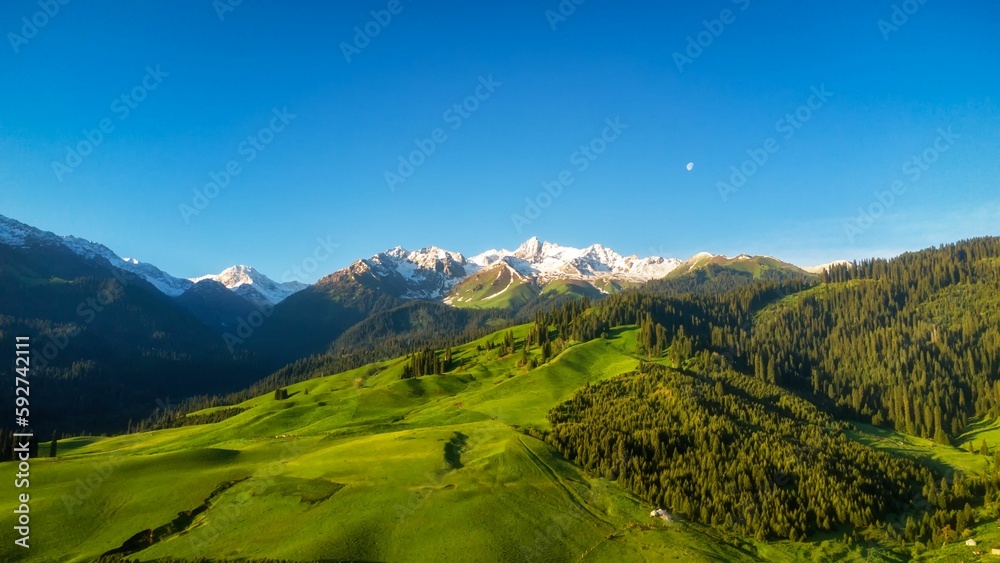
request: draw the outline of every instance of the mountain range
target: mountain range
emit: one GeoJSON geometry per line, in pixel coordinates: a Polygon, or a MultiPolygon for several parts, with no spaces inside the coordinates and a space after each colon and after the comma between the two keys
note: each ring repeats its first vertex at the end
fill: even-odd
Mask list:
{"type": "MultiPolygon", "coordinates": [[[[375,288],[395,298],[406,300],[434,300],[458,307],[485,307],[507,306],[517,302],[516,294],[524,299],[546,293],[570,292],[598,296],[711,265],[717,265],[758,272],[762,269],[777,269],[806,274],[819,272],[835,263],[807,268],[799,268],[773,258],[743,255],[733,258],[702,252],[685,261],[676,258],[624,256],[599,244],[580,249],[558,245],[532,237],[513,251],[492,249],[468,258],[461,253],[430,246],[412,251],[397,247],[357,261],[319,281],[325,283],[348,280],[375,288]]],[[[219,273],[187,279],[175,277],[152,264],[121,257],[104,245],[72,236],[57,236],[0,215],[0,244],[23,247],[37,244],[62,245],[84,259],[105,260],[114,268],[139,276],[165,295],[175,299],[188,294],[183,303],[203,302],[197,295],[220,295],[218,284],[258,308],[269,308],[310,286],[299,281],[276,282],[249,265],[235,265],[219,273]]]]}

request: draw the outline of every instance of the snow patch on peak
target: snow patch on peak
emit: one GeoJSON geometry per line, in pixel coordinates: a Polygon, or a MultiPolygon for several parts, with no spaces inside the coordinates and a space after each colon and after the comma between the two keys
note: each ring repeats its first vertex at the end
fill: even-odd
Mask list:
{"type": "Polygon", "coordinates": [[[208,279],[220,283],[227,288],[251,301],[259,306],[266,307],[279,303],[291,295],[309,286],[297,281],[279,283],[272,280],[249,265],[235,265],[215,275],[208,275],[190,279],[191,282],[196,283],[208,279]]]}
{"type": "Polygon", "coordinates": [[[538,238],[533,236],[518,247],[513,253],[515,257],[530,261],[535,260],[543,256],[546,250],[550,251],[555,250],[547,243],[543,244],[538,238]]]}
{"type": "Polygon", "coordinates": [[[234,265],[218,274],[208,275],[189,279],[196,283],[208,279],[219,282],[229,289],[234,289],[242,285],[250,284],[254,284],[255,280],[265,277],[250,266],[242,265],[234,265]]]}
{"type": "Polygon", "coordinates": [[[714,258],[718,256],[707,252],[701,252],[692,256],[688,261],[696,261],[702,259],[709,259],[714,258]]]}
{"type": "Polygon", "coordinates": [[[409,251],[400,246],[375,255],[352,266],[351,271],[359,271],[363,267],[392,287],[398,296],[408,299],[440,299],[460,281],[480,269],[478,265],[471,263],[460,253],[450,251],[433,246],[428,246],[415,251],[409,251]]]}

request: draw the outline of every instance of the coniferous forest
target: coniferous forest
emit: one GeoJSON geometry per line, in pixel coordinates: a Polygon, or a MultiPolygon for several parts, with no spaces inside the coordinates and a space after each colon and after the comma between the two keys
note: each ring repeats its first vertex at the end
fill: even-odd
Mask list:
{"type": "Polygon", "coordinates": [[[817,280],[794,276],[734,284],[728,292],[678,291],[675,283],[663,282],[609,297],[595,307],[583,301],[537,315],[536,323],[553,326],[557,335],[583,341],[604,337],[611,327],[630,323],[640,326],[639,354],[673,364],[677,370],[649,363],[640,371],[584,390],[549,414],[553,427],[545,438],[570,459],[603,476],[621,480],[645,499],[705,524],[718,525],[755,537],[799,539],[820,531],[883,525],[891,539],[939,543],[956,538],[973,523],[973,507],[1000,501],[997,471],[971,479],[955,473],[946,477],[914,462],[864,447],[843,436],[855,420],[948,444],[966,429],[972,416],[997,417],[1000,389],[1000,238],[970,240],[884,260],[834,267],[817,280]]]}

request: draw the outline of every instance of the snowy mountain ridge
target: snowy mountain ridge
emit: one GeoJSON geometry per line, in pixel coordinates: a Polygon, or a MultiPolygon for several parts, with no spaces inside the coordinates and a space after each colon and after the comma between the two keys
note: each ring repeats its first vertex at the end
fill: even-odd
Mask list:
{"type": "MultiPolygon", "coordinates": [[[[402,299],[447,300],[450,291],[462,282],[485,270],[493,271],[502,264],[524,281],[540,289],[557,280],[592,286],[602,293],[663,278],[672,272],[681,273],[718,260],[744,261],[758,258],[744,254],[731,259],[703,252],[684,260],[654,256],[623,255],[600,244],[579,248],[559,245],[532,237],[513,250],[491,249],[468,258],[461,253],[430,246],[411,251],[399,246],[357,261],[323,280],[336,280],[351,277],[357,280],[368,279],[382,290],[402,299]]],[[[186,279],[174,277],[151,264],[132,258],[123,258],[102,244],[71,236],[61,237],[0,215],[0,244],[16,247],[29,247],[33,244],[62,245],[83,258],[106,260],[114,267],[140,276],[166,295],[178,298],[202,280],[214,280],[259,307],[273,306],[310,285],[298,281],[276,282],[248,265],[235,265],[219,273],[186,279]]],[[[845,261],[803,269],[815,274],[845,261]]]]}
{"type": "Polygon", "coordinates": [[[613,250],[597,244],[581,249],[541,241],[536,237],[532,237],[512,252],[507,250],[490,250],[473,257],[469,261],[484,269],[502,260],[507,262],[522,275],[539,278],[543,282],[552,279],[584,279],[600,277],[632,282],[643,282],[663,277],[681,264],[680,260],[654,256],[642,258],[636,255],[622,256],[613,250]]]}
{"type": "Polygon", "coordinates": [[[51,244],[61,244],[61,238],[52,233],[41,230],[0,215],[0,244],[3,244],[14,247],[24,247],[29,245],[32,239],[36,239],[40,242],[51,244]]]}
{"type": "Polygon", "coordinates": [[[664,277],[681,263],[679,260],[656,257],[623,256],[599,244],[580,249],[541,241],[534,236],[514,250],[489,250],[467,259],[463,254],[432,246],[413,251],[397,247],[356,262],[333,276],[335,280],[352,275],[358,279],[368,276],[375,276],[382,287],[402,299],[444,299],[455,286],[481,271],[504,265],[520,276],[542,287],[555,280],[595,281],[611,281],[635,284],[664,277]]]}
{"type": "Polygon", "coordinates": [[[143,278],[163,293],[169,296],[174,297],[181,295],[195,284],[190,281],[174,277],[151,264],[141,262],[133,258],[122,258],[102,244],[71,236],[62,237],[62,243],[79,256],[90,259],[97,257],[104,258],[116,268],[136,274],[143,278]]]}
{"type": "Polygon", "coordinates": [[[72,236],[60,236],[25,224],[0,214],[0,244],[21,248],[29,248],[34,244],[65,247],[85,260],[106,260],[112,267],[140,276],[165,295],[175,297],[182,295],[202,279],[213,279],[259,306],[272,305],[309,286],[299,282],[276,283],[249,266],[234,266],[219,274],[190,279],[178,278],[167,273],[152,264],[142,262],[134,258],[123,258],[103,244],[72,236]]]}

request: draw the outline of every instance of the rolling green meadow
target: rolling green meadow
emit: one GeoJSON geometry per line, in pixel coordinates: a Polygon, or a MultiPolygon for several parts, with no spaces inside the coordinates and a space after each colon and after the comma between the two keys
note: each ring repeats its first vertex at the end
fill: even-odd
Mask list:
{"type": "MultiPolygon", "coordinates": [[[[405,357],[287,386],[288,399],[260,396],[239,405],[245,411],[221,422],[111,437],[78,437],[59,441],[57,458],[39,458],[32,464],[32,531],[30,552],[4,554],[25,561],[91,561],[111,552],[147,562],[161,558],[229,560],[262,559],[361,561],[852,561],[897,560],[898,556],[873,546],[844,544],[838,536],[819,537],[810,542],[758,542],[678,519],[674,523],[648,517],[653,508],[612,482],[587,475],[545,443],[524,433],[527,428],[546,429],[546,414],[584,386],[636,369],[636,327],[621,327],[604,339],[569,346],[551,361],[532,370],[482,347],[493,335],[454,349],[455,369],[444,375],[401,380],[405,357]]],[[[985,458],[954,448],[858,424],[854,440],[970,472],[987,470],[985,458]]],[[[1000,424],[983,421],[962,440],[1000,440],[1000,424]]],[[[947,560],[971,553],[963,544],[919,555],[921,560],[947,560]]],[[[977,528],[975,537],[1000,543],[995,521],[977,528]]],[[[12,512],[13,490],[9,481],[0,510],[12,512]]],[[[4,547],[13,544],[13,530],[2,530],[4,547]]],[[[523,339],[531,325],[514,328],[515,339],[523,339]]],[[[0,471],[13,474],[14,464],[4,463],[0,471]]]]}

